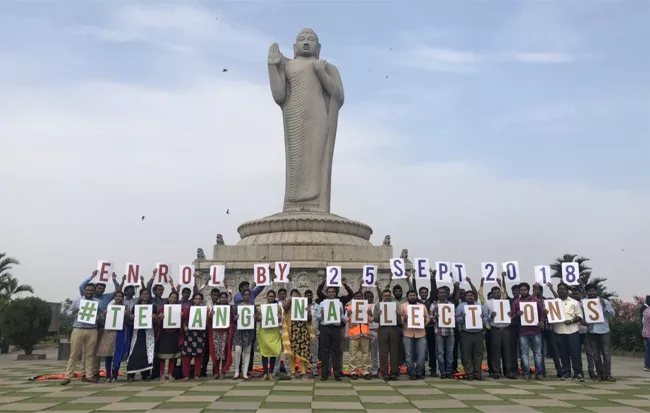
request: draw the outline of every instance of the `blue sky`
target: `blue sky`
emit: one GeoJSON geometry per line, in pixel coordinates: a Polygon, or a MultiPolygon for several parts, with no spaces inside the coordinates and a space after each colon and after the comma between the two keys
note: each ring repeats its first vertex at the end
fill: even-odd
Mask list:
{"type": "MultiPolygon", "coordinates": [[[[0,246],[24,262],[18,274],[35,283],[45,266],[27,257],[48,253],[60,264],[76,261],[74,272],[86,271],[106,247],[121,243],[115,259],[134,262],[126,256],[146,243],[145,261],[157,261],[154,237],[175,233],[163,250],[175,260],[186,260],[198,243],[208,250],[217,231],[235,243],[238,223],[276,212],[282,204],[283,162],[280,115],[268,93],[265,57],[269,45],[276,40],[287,57],[298,30],[311,26],[320,36],[323,57],[338,65],[347,91],[335,157],[333,205],[338,213],[373,225],[380,243],[384,233],[391,233],[397,249],[407,247],[421,255],[468,255],[468,263],[486,255],[521,256],[524,265],[539,265],[569,250],[592,257],[606,277],[622,268],[642,279],[643,255],[649,246],[650,170],[650,53],[649,2],[636,1],[423,1],[379,2],[269,1],[260,2],[8,1],[0,2],[0,139],[14,157],[0,171],[21,200],[0,210],[17,219],[2,224],[0,234],[16,234],[13,239],[0,239],[0,246]],[[120,220],[155,208],[162,193],[168,209],[157,210],[166,230],[137,236],[131,226],[120,227],[120,220]],[[213,212],[226,205],[242,213],[229,220],[213,212]],[[404,191],[402,199],[389,199],[387,188],[394,185],[404,191]],[[250,203],[250,192],[263,194],[268,203],[250,203]],[[178,199],[184,193],[203,199],[189,204],[178,199]],[[40,209],[34,203],[45,191],[49,196],[40,209]],[[208,150],[215,155],[220,166],[210,165],[208,150]],[[100,193],[103,184],[111,190],[110,200],[100,193]],[[360,186],[373,195],[359,199],[360,186]],[[575,237],[564,240],[563,229],[575,237]]],[[[627,289],[619,280],[614,289],[627,289]]]]}

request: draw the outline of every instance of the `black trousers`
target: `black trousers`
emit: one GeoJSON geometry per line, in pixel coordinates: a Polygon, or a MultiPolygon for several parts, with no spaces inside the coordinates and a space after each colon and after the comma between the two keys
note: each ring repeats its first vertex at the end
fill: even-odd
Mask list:
{"type": "Polygon", "coordinates": [[[334,368],[334,376],[338,377],[342,376],[341,365],[342,361],[341,348],[341,328],[337,325],[320,325],[320,345],[319,352],[321,356],[322,367],[321,372],[323,377],[328,377],[330,374],[330,368],[334,368]],[[331,357],[332,366],[330,366],[330,359],[331,357]]]}
{"type": "Polygon", "coordinates": [[[583,375],[583,369],[581,355],[581,349],[579,333],[576,333],[569,334],[559,334],[555,333],[556,340],[560,356],[564,377],[570,377],[571,373],[571,368],[573,367],[574,376],[583,375]]]}
{"type": "Polygon", "coordinates": [[[509,327],[505,327],[501,328],[491,327],[487,335],[489,338],[488,357],[489,369],[493,375],[509,374],[511,370],[509,370],[512,363],[511,359],[516,356],[511,353],[510,335],[510,331],[509,327]]]}
{"type": "Polygon", "coordinates": [[[464,331],[460,332],[462,345],[461,353],[462,355],[462,361],[464,369],[468,377],[478,378],[481,377],[482,371],[482,364],[484,349],[484,336],[483,332],[471,333],[464,331]]]}
{"type": "Polygon", "coordinates": [[[458,330],[454,330],[455,341],[453,351],[453,357],[452,368],[455,374],[458,372],[458,355],[461,343],[462,338],[458,330]]]}
{"type": "MultiPolygon", "coordinates": [[[[206,377],[207,375],[207,369],[208,363],[211,357],[207,354],[205,354],[202,359],[201,377],[206,377]]],[[[207,347],[209,348],[210,347],[206,345],[206,347],[207,347]]]]}
{"type": "Polygon", "coordinates": [[[491,347],[490,343],[491,337],[490,330],[487,330],[484,335],[486,354],[487,354],[487,358],[488,374],[491,375],[493,374],[492,363],[492,359],[491,350],[490,352],[491,347]]]}
{"type": "Polygon", "coordinates": [[[399,330],[396,326],[380,326],[378,329],[378,346],[380,370],[382,377],[386,377],[390,375],[399,375],[399,343],[402,343],[402,336],[399,330]]]}
{"type": "Polygon", "coordinates": [[[521,374],[519,372],[520,368],[519,365],[520,351],[519,340],[520,326],[518,325],[511,324],[509,328],[510,330],[510,353],[512,354],[512,358],[509,369],[511,374],[517,375],[521,374]]]}
{"type": "MultiPolygon", "coordinates": [[[[545,348],[548,354],[548,356],[552,358],[558,376],[561,376],[563,373],[562,365],[561,365],[559,353],[556,341],[555,334],[552,330],[543,330],[542,335],[542,339],[544,340],[545,348]]],[[[542,354],[543,358],[547,356],[542,354]]]]}
{"type": "Polygon", "coordinates": [[[436,340],[435,327],[427,327],[425,331],[426,331],[427,344],[428,350],[428,364],[430,368],[431,375],[435,375],[436,371],[437,371],[436,367],[437,363],[436,340]]]}
{"type": "MultiPolygon", "coordinates": [[[[406,361],[405,350],[404,345],[402,340],[399,341],[399,346],[398,350],[399,354],[399,364],[402,365],[406,365],[406,361]]],[[[401,336],[402,334],[403,336],[403,328],[402,326],[398,326],[399,331],[401,336]]]]}

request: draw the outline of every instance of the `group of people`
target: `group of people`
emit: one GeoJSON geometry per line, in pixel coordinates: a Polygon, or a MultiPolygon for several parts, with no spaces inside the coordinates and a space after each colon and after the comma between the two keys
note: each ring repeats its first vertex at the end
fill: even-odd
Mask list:
{"type": "Polygon", "coordinates": [[[405,295],[401,285],[375,287],[381,302],[396,302],[397,322],[394,326],[380,323],[381,311],[372,289],[353,291],[344,279],[345,295],[340,295],[339,287],[326,287],[324,278],[315,293],[309,290],[303,292],[309,307],[307,320],[291,320],[292,297],[302,296],[288,275],[288,288],[273,289],[242,282],[235,295],[206,285],[181,288],[170,279],[171,292],[163,298],[164,286],[155,282],[156,270],[146,285],[143,278],[139,288],[118,283],[117,276],[113,274],[114,293],[107,293],[105,283],[93,283],[97,271],[80,285],[80,297],[68,308],[68,315],[77,317],[82,299],[97,302],[98,310],[94,325],[75,319],[71,339],[71,352],[63,384],[68,384],[74,376],[77,363],[82,360],[82,381],[99,382],[101,358],[105,358],[106,382],[118,380],[121,364],[125,361],[127,381],[133,381],[139,372],[143,380],[182,378],[186,380],[206,376],[210,360],[214,379],[223,379],[234,363],[233,378],[250,379],[256,348],[261,354],[263,380],[277,378],[283,372],[292,378],[308,378],[319,375],[323,381],[332,376],[339,382],[343,376],[343,342],[348,338],[350,379],[381,377],[385,380],[398,380],[404,365],[409,380],[424,379],[427,358],[431,376],[449,379],[460,373],[468,380],[484,379],[483,356],[487,351],[487,374],[494,379],[517,378],[545,380],[547,376],[545,357],[553,359],[558,378],[584,380],[581,352],[586,347],[589,377],[593,380],[612,381],[610,336],[607,318],[615,313],[608,300],[600,299],[605,317],[605,322],[586,324],[580,302],[584,298],[597,298],[597,285],[569,287],[561,282],[555,290],[551,284],[547,285],[554,297],[563,301],[566,319],[563,323],[549,324],[544,309],[543,285],[523,283],[511,286],[511,295],[507,294],[505,272],[485,297],[483,279],[477,291],[470,278],[466,279],[471,288],[465,291],[456,282],[452,288],[436,285],[435,271],[431,271],[430,286],[417,289],[413,273],[408,274],[408,290],[405,295]],[[266,304],[278,304],[278,328],[261,328],[261,309],[256,306],[255,319],[259,324],[257,329],[237,329],[237,306],[253,304],[266,288],[266,304]],[[229,328],[214,328],[210,320],[205,330],[189,329],[188,324],[191,306],[206,306],[208,318],[214,317],[214,305],[231,305],[229,328]],[[125,307],[125,320],[122,330],[103,329],[107,306],[111,304],[125,307]],[[149,328],[132,328],[137,304],[153,306],[153,325],[149,328]],[[525,302],[537,303],[540,319],[537,326],[521,325],[521,304],[525,302]],[[326,300],[340,300],[340,324],[322,324],[326,300]],[[438,304],[454,304],[456,327],[438,326],[438,304]],[[177,328],[163,328],[166,305],[181,304],[181,325],[177,328]],[[480,305],[483,328],[467,329],[464,323],[467,305],[480,305]],[[352,323],[351,300],[365,300],[368,304],[368,318],[362,323],[352,323]],[[510,321],[506,323],[495,322],[495,300],[510,300],[510,321]],[[410,306],[423,306],[424,328],[409,327],[410,306]],[[534,369],[529,365],[532,350],[534,369]],[[462,360],[462,371],[458,364],[458,355],[462,360]],[[181,368],[177,369],[177,359],[181,359],[181,368]]]}

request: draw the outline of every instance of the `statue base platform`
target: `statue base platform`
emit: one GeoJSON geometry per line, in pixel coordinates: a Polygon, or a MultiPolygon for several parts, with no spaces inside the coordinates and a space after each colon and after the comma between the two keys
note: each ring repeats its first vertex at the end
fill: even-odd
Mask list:
{"type": "Polygon", "coordinates": [[[378,280],[382,288],[388,284],[390,277],[390,266],[389,261],[393,257],[393,248],[388,242],[381,245],[372,245],[370,241],[372,230],[368,225],[332,214],[312,212],[284,212],[241,224],[238,229],[241,239],[236,245],[226,245],[220,242],[213,246],[213,259],[196,259],[195,264],[196,271],[204,277],[208,277],[210,264],[224,264],[226,268],[226,286],[236,293],[240,281],[253,282],[253,265],[259,263],[270,263],[272,268],[277,260],[291,262],[291,272],[297,287],[303,294],[306,289],[315,291],[325,272],[327,266],[340,266],[349,286],[356,291],[360,287],[364,265],[376,265],[378,269],[378,280]]]}

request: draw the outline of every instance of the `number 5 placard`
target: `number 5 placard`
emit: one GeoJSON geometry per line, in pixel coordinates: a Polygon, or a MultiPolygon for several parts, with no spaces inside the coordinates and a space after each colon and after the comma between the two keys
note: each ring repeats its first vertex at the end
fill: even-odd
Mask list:
{"type": "Polygon", "coordinates": [[[377,266],[371,265],[364,265],[363,270],[363,284],[361,284],[365,287],[374,287],[376,284],[376,280],[377,266]]]}
{"type": "Polygon", "coordinates": [[[326,266],[326,271],[327,287],[341,287],[342,283],[341,278],[341,266],[326,266]]]}

